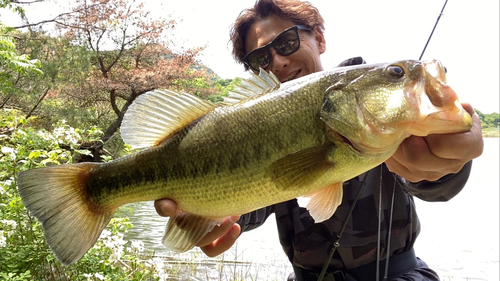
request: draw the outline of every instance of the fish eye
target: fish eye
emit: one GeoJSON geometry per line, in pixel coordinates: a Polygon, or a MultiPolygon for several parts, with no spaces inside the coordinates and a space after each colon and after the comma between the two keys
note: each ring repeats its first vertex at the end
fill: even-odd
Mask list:
{"type": "Polygon", "coordinates": [[[405,74],[404,69],[401,67],[396,65],[392,65],[388,67],[388,71],[392,76],[399,77],[403,77],[405,74]]]}

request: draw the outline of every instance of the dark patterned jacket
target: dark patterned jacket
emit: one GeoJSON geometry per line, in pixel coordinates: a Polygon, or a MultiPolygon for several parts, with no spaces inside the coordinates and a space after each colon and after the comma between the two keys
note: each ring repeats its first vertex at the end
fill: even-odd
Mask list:
{"type": "MultiPolygon", "coordinates": [[[[424,181],[417,183],[411,183],[388,171],[387,167],[383,164],[369,171],[367,180],[351,216],[336,252],[330,264],[329,271],[345,268],[349,269],[377,261],[376,252],[378,237],[379,186],[382,186],[382,208],[383,216],[381,224],[381,259],[385,258],[387,249],[390,249],[390,257],[403,252],[412,248],[420,230],[420,224],[415,208],[413,195],[425,201],[447,201],[460,192],[469,177],[472,161],[465,165],[459,173],[448,175],[435,182],[424,181]],[[386,244],[388,234],[391,202],[394,183],[395,189],[391,236],[391,244],[388,248],[386,244]]],[[[307,210],[298,206],[296,199],[263,208],[241,216],[238,222],[242,228],[242,232],[253,229],[263,224],[269,215],[275,212],[280,241],[285,252],[293,265],[312,271],[320,272],[330,250],[354,200],[363,180],[367,172],[344,183],[343,189],[344,194],[342,203],[332,217],[324,222],[315,224],[307,210]]]]}

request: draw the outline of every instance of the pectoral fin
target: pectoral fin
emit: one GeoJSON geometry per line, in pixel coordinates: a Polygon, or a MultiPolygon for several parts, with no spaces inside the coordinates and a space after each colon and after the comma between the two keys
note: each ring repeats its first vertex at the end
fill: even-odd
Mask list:
{"type": "Polygon", "coordinates": [[[335,212],[338,206],[341,204],[343,195],[343,183],[335,183],[313,192],[303,197],[310,198],[310,200],[306,207],[314,221],[317,223],[324,221],[330,218],[335,212]]]}
{"type": "Polygon", "coordinates": [[[206,234],[213,230],[214,227],[221,224],[224,218],[211,218],[194,215],[178,210],[174,216],[170,218],[167,225],[165,234],[162,240],[163,245],[174,251],[181,252],[187,251],[194,247],[206,234]]]}
{"type": "Polygon", "coordinates": [[[328,160],[328,156],[334,147],[333,143],[328,145],[313,147],[290,154],[272,163],[269,168],[269,175],[271,179],[279,189],[288,190],[290,189],[301,188],[314,182],[319,177],[323,175],[326,171],[334,166],[334,164],[328,160]]]}

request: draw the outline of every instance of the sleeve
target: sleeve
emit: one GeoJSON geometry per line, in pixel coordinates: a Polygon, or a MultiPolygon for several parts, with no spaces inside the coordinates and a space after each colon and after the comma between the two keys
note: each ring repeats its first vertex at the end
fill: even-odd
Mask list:
{"type": "Polygon", "coordinates": [[[469,177],[472,164],[472,160],[467,163],[464,166],[457,174],[449,174],[436,181],[421,181],[417,183],[412,183],[400,177],[399,178],[403,186],[409,194],[417,197],[425,201],[434,202],[444,202],[450,200],[460,192],[464,187],[469,177]]]}
{"type": "Polygon", "coordinates": [[[267,219],[274,211],[274,205],[259,209],[249,213],[241,215],[239,220],[237,222],[241,227],[241,233],[254,229],[262,225],[267,219]]]}
{"type": "Polygon", "coordinates": [[[366,64],[366,61],[361,57],[352,57],[354,58],[350,58],[343,61],[339,64],[338,63],[337,67],[350,66],[355,65],[366,64]]]}

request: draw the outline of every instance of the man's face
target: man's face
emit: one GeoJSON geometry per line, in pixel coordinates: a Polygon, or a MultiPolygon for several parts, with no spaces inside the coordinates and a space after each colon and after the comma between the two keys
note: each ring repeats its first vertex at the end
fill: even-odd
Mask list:
{"type": "MultiPolygon", "coordinates": [[[[323,70],[320,58],[320,55],[326,50],[326,46],[323,34],[317,27],[310,32],[303,30],[299,30],[300,38],[300,48],[294,53],[288,56],[284,56],[277,53],[275,49],[269,48],[272,55],[270,65],[264,70],[273,72],[278,77],[281,82],[284,82],[323,70]]],[[[272,15],[254,23],[249,29],[246,38],[245,49],[247,54],[252,51],[269,43],[284,31],[296,25],[290,20],[284,20],[276,16],[272,15]]]]}

